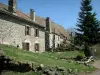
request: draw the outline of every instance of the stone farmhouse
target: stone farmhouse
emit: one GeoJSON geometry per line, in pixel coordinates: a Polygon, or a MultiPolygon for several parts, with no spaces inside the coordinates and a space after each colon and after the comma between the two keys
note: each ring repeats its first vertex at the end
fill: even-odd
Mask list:
{"type": "Polygon", "coordinates": [[[55,48],[59,47],[62,42],[68,39],[69,39],[69,35],[67,31],[61,26],[55,23],[51,20],[50,19],[49,17],[45,18],[43,18],[39,16],[35,15],[35,11],[32,9],[30,9],[30,15],[28,15],[16,9],[17,5],[15,4],[17,4],[16,0],[8,0],[8,5],[7,5],[0,3],[0,43],[10,45],[14,45],[12,46],[18,47],[22,49],[22,48],[29,51],[35,52],[40,51],[38,52],[43,52],[49,49],[50,48],[55,48]]]}

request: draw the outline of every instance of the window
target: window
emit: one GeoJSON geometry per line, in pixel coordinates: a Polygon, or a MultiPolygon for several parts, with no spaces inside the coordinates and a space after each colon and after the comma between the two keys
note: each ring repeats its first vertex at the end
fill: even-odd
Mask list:
{"type": "Polygon", "coordinates": [[[29,26],[25,26],[25,35],[30,35],[31,31],[31,28],[29,26]]]}
{"type": "Polygon", "coordinates": [[[29,52],[29,43],[23,43],[23,48],[24,50],[28,50],[29,52]]]}
{"type": "Polygon", "coordinates": [[[39,37],[39,29],[35,29],[35,37],[39,37]]]}
{"type": "Polygon", "coordinates": [[[59,35],[58,37],[58,42],[59,40],[59,35]]]}
{"type": "Polygon", "coordinates": [[[60,46],[60,44],[58,44],[58,49],[60,46]]]}
{"type": "Polygon", "coordinates": [[[39,44],[35,44],[35,51],[39,51],[39,44]]]}

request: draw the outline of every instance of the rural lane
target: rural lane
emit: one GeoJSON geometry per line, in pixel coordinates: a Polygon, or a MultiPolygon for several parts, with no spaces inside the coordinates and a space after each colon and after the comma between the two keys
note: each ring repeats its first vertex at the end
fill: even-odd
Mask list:
{"type": "Polygon", "coordinates": [[[97,67],[97,70],[89,74],[87,73],[82,73],[78,75],[100,75],[100,60],[98,60],[96,61],[92,64],[96,69],[97,67]]]}

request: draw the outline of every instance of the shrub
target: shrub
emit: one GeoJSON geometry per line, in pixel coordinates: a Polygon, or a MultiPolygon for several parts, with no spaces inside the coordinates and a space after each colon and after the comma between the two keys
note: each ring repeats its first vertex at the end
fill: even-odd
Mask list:
{"type": "Polygon", "coordinates": [[[84,54],[81,52],[81,53],[77,55],[75,59],[76,61],[80,61],[84,58],[84,54]]]}

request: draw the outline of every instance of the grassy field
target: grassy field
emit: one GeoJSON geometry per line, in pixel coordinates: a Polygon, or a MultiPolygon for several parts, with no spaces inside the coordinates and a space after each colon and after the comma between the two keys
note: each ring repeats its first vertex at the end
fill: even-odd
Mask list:
{"type": "MultiPolygon", "coordinates": [[[[0,45],[0,47],[4,52],[5,55],[11,57],[9,58],[13,59],[17,61],[24,62],[33,63],[37,65],[42,64],[44,64],[44,66],[49,66],[53,67],[58,66],[66,68],[66,69],[71,68],[73,70],[77,69],[79,73],[80,72],[82,72],[91,71],[95,69],[92,67],[87,67],[81,64],[76,63],[74,60],[73,61],[72,59],[70,63],[69,60],[64,60],[58,59],[56,58],[61,58],[66,57],[67,58],[71,58],[75,57],[81,53],[77,51],[64,52],[50,53],[46,52],[42,53],[34,53],[19,49],[9,46],[5,45],[0,45]]],[[[15,75],[31,75],[31,72],[28,73],[30,74],[21,74],[19,73],[15,75]]],[[[9,74],[10,73],[6,74],[9,75],[9,74]]]]}
{"type": "Polygon", "coordinates": [[[33,71],[23,73],[10,71],[9,72],[5,72],[1,75],[40,75],[42,74],[31,72],[33,71]]]}

